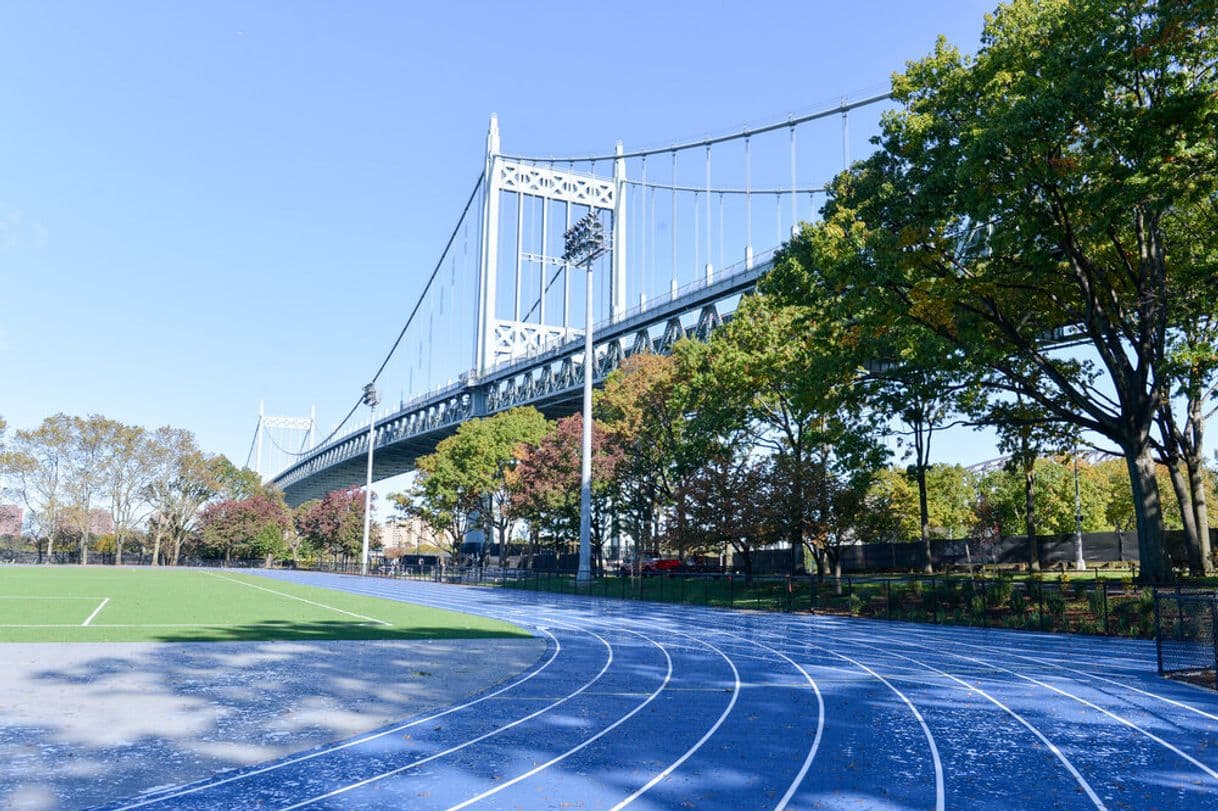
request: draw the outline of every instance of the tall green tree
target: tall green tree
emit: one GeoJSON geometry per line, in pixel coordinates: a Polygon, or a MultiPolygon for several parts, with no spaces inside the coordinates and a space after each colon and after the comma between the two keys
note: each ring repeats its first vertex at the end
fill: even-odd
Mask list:
{"type": "Polygon", "coordinates": [[[60,413],[45,418],[37,429],[17,430],[9,448],[2,457],[4,470],[32,518],[31,526],[34,533],[41,559],[44,551],[48,558],[54,555],[54,537],[61,523],[61,516],[68,503],[67,484],[71,462],[73,427],[73,417],[60,413]]]}
{"type": "Polygon", "coordinates": [[[995,372],[996,383],[1035,402],[1062,421],[1103,436],[1121,449],[1130,475],[1144,579],[1161,582],[1171,576],[1162,541],[1163,518],[1150,440],[1155,414],[1170,394],[1170,374],[1164,369],[1172,291],[1185,281],[1175,248],[1199,237],[1177,228],[1170,214],[1212,204],[1218,189],[1218,139],[1214,138],[1218,101],[1214,0],[1148,3],[1143,0],[1014,0],[987,19],[981,50],[972,58],[941,41],[932,54],[893,78],[893,93],[901,108],[885,116],[879,151],[833,182],[817,255],[836,283],[889,308],[895,320],[919,323],[956,346],[969,362],[995,372]],[[1047,340],[1058,328],[1075,332],[1094,356],[1094,360],[1054,351],[1047,340]]]}
{"type": "Polygon", "coordinates": [[[537,443],[547,431],[546,419],[535,409],[528,407],[515,409],[463,423],[455,434],[439,442],[434,452],[417,460],[418,475],[411,493],[392,496],[399,509],[418,516],[435,529],[449,534],[454,560],[458,557],[467,532],[471,527],[471,516],[476,516],[485,533],[484,554],[489,553],[497,532],[501,548],[505,546],[511,523],[510,494],[505,483],[505,473],[516,460],[518,446],[537,443]]]}

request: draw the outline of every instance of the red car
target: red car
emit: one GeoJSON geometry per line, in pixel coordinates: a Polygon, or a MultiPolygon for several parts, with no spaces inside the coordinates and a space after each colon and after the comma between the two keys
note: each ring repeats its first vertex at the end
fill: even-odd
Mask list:
{"type": "Polygon", "coordinates": [[[674,572],[682,568],[682,560],[675,558],[652,558],[644,560],[642,570],[644,574],[658,574],[674,572]]]}

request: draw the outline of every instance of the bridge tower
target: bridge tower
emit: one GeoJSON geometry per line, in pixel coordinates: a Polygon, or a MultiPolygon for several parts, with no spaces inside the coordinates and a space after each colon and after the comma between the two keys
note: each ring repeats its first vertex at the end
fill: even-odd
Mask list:
{"type": "MultiPolygon", "coordinates": [[[[309,417],[267,416],[264,412],[264,404],[260,400],[257,426],[251,451],[254,457],[254,471],[264,479],[264,445],[269,463],[265,469],[275,472],[293,463],[316,446],[316,408],[312,406],[309,417]]],[[[246,465],[248,468],[250,461],[247,455],[246,465]]]]}
{"type": "Polygon", "coordinates": [[[487,139],[483,192],[473,364],[479,378],[498,362],[542,349],[547,343],[580,332],[571,328],[572,267],[563,262],[561,249],[552,248],[569,226],[587,211],[611,211],[610,314],[615,321],[626,312],[626,165],[621,142],[617,144],[611,179],[511,158],[502,154],[497,116],[491,115],[487,139]],[[511,319],[498,318],[498,291],[501,251],[500,239],[505,196],[513,200],[514,238],[513,310],[511,319]],[[538,267],[539,306],[521,313],[524,264],[538,267]],[[524,206],[540,207],[540,243],[526,244],[524,206]],[[562,313],[547,318],[546,295],[561,275],[562,313]]]}

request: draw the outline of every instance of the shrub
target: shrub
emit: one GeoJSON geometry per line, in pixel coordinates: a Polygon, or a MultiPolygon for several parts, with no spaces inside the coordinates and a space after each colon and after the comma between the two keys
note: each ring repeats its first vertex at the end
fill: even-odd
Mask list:
{"type": "Polygon", "coordinates": [[[1015,590],[1013,589],[1009,596],[1009,607],[1014,614],[1022,616],[1026,610],[1027,602],[1026,596],[1022,590],[1015,590]]]}
{"type": "Polygon", "coordinates": [[[986,594],[987,600],[990,606],[1000,606],[1008,602],[1012,592],[1012,583],[1010,578],[1005,577],[1001,577],[987,584],[986,594]]]}

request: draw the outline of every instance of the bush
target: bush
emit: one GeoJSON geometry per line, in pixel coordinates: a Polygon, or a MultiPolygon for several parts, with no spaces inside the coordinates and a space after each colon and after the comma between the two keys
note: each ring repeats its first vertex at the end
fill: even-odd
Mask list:
{"type": "Polygon", "coordinates": [[[847,607],[851,616],[856,616],[858,615],[863,604],[862,598],[857,594],[853,592],[849,594],[847,607]]]}
{"type": "Polygon", "coordinates": [[[1087,596],[1088,604],[1091,614],[1097,617],[1102,616],[1104,603],[1103,598],[1103,594],[1101,590],[1104,586],[1099,586],[1088,591],[1087,596]]]}
{"type": "Polygon", "coordinates": [[[1009,601],[1012,591],[1012,583],[1010,578],[1006,577],[1000,577],[987,584],[986,595],[987,601],[989,605],[995,607],[1003,605],[1009,601]]]}
{"type": "Polygon", "coordinates": [[[1012,590],[1009,597],[1009,607],[1014,614],[1022,616],[1026,610],[1027,600],[1023,590],[1012,590]]]}

